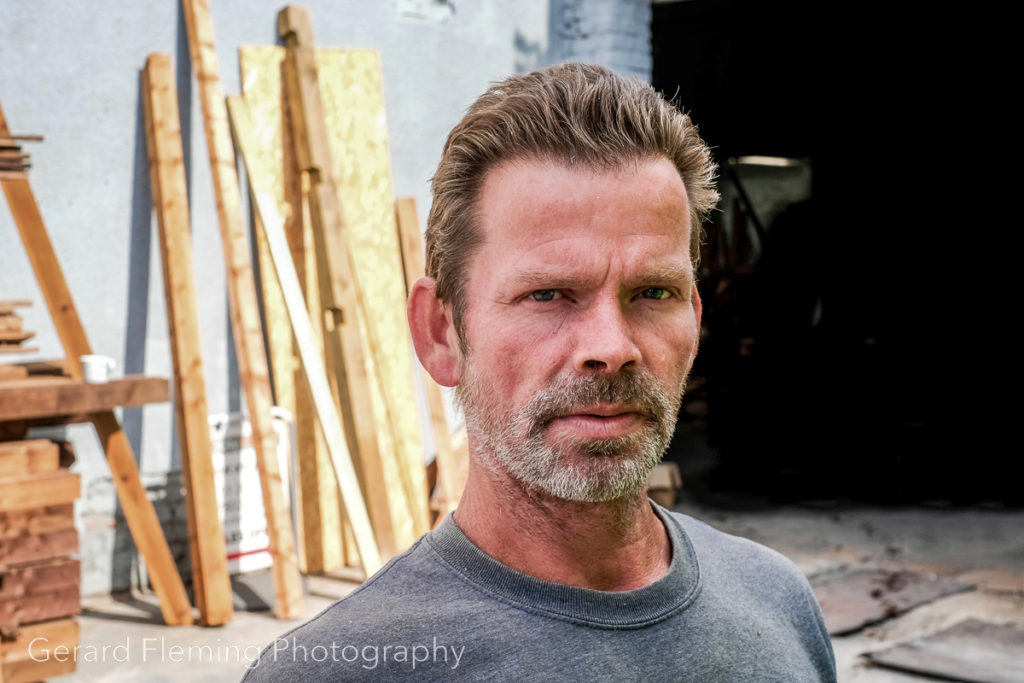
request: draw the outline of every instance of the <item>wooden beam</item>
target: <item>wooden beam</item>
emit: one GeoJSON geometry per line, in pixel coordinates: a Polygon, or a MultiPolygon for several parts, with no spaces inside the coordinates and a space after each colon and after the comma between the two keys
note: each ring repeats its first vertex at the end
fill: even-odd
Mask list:
{"type": "Polygon", "coordinates": [[[169,54],[150,54],[143,75],[143,93],[153,201],[158,220],[159,238],[175,385],[174,400],[186,493],[186,507],[195,595],[201,623],[208,626],[221,625],[231,621],[233,614],[232,596],[223,528],[220,523],[207,407],[194,279],[192,265],[187,190],[174,73],[169,54]]]}
{"type": "Polygon", "coordinates": [[[275,590],[275,613],[279,618],[292,619],[301,617],[303,598],[290,511],[286,501],[278,462],[271,414],[272,400],[270,380],[257,301],[255,280],[250,257],[234,154],[215,48],[212,18],[207,0],[183,0],[192,64],[198,83],[228,279],[229,306],[240,376],[245,392],[264,501],[275,590]]]}
{"type": "MultiPolygon", "coordinates": [[[[348,536],[344,543],[344,513],[328,451],[316,419],[314,406],[293,338],[285,304],[258,216],[254,216],[254,235],[263,291],[263,308],[268,330],[268,349],[277,404],[293,413],[296,437],[298,537],[300,568],[304,573],[324,573],[359,564],[358,553],[348,536]]],[[[294,265],[301,284],[318,351],[323,354],[323,329],[312,228],[304,200],[303,179],[295,155],[288,110],[281,77],[282,51],[276,48],[246,46],[238,50],[244,95],[253,118],[260,122],[254,132],[263,166],[273,174],[264,179],[271,186],[282,215],[294,265]]],[[[350,435],[354,427],[346,425],[346,434],[350,435]]]]}
{"type": "MultiPolygon", "coordinates": [[[[136,545],[146,562],[147,572],[159,599],[164,620],[171,625],[192,624],[191,607],[154,509],[140,480],[137,464],[129,442],[113,412],[107,409],[92,415],[92,422],[105,451],[117,494],[136,545]]],[[[79,357],[92,352],[27,178],[4,178],[0,182],[51,317],[66,354],[69,374],[80,381],[82,373],[79,357]]],[[[0,108],[0,136],[9,134],[6,121],[0,108]]]]}
{"type": "MultiPolygon", "coordinates": [[[[441,387],[421,368],[438,463],[438,471],[442,492],[438,521],[455,508],[464,488],[468,474],[468,463],[461,460],[452,446],[451,433],[448,426],[441,387]]],[[[413,284],[424,275],[425,263],[423,241],[414,198],[397,198],[396,203],[396,217],[405,275],[407,297],[413,284]]]]}
{"type": "MultiPolygon", "coordinates": [[[[401,283],[392,281],[389,260],[401,267],[393,225],[393,196],[378,182],[372,188],[360,186],[355,201],[342,203],[338,178],[350,175],[348,167],[359,173],[363,164],[384,172],[373,180],[391,182],[385,145],[382,159],[378,147],[374,157],[360,157],[339,172],[338,158],[332,152],[317,55],[313,46],[308,10],[289,5],[278,13],[278,30],[287,47],[285,69],[300,164],[309,171],[311,184],[310,201],[314,228],[323,241],[321,266],[327,279],[322,285],[323,298],[330,311],[341,312],[341,334],[347,338],[346,323],[354,321],[351,341],[343,337],[345,357],[366,356],[371,381],[381,396],[373,402],[382,472],[385,481],[392,481],[389,472],[393,472],[401,493],[392,484],[388,490],[395,543],[401,550],[428,528],[428,513],[422,450],[416,418],[396,412],[415,407],[411,373],[409,353],[401,283]],[[367,243],[385,246],[384,251],[370,248],[364,255],[373,255],[375,287],[359,287],[359,260],[354,249],[361,240],[349,218],[360,204],[372,206],[382,199],[384,221],[362,225],[375,231],[367,243]],[[379,309],[382,301],[374,295],[372,307],[367,297],[393,287],[399,301],[399,310],[379,309]],[[397,387],[406,382],[408,404],[402,401],[397,387]],[[396,319],[388,313],[397,313],[398,328],[392,326],[396,319]],[[364,339],[354,333],[362,328],[364,339]],[[413,438],[407,438],[410,425],[413,438]]],[[[378,118],[382,104],[368,99],[358,104],[378,118]]],[[[344,136],[345,144],[359,144],[354,135],[344,136]]],[[[374,458],[362,458],[361,463],[374,465],[374,458]]],[[[361,390],[359,383],[349,382],[352,390],[361,390]]],[[[350,362],[347,369],[351,373],[356,362],[350,362]]]]}
{"type": "Polygon", "coordinates": [[[26,535],[37,535],[74,528],[74,518],[73,501],[58,505],[42,506],[19,510],[0,512],[0,541],[26,535]]]}
{"type": "Polygon", "coordinates": [[[68,618],[21,626],[16,640],[0,642],[0,683],[27,683],[44,680],[74,672],[76,668],[76,658],[67,656],[63,653],[73,652],[79,644],[79,627],[75,618],[68,618]]]}
{"type": "Polygon", "coordinates": [[[350,455],[346,446],[347,441],[328,385],[326,373],[315,345],[299,283],[290,255],[287,242],[272,194],[261,185],[266,173],[252,149],[252,125],[245,101],[241,96],[228,97],[232,125],[237,143],[246,167],[252,201],[261,219],[276,273],[280,283],[307,379],[311,388],[317,414],[331,457],[347,514],[351,523],[365,573],[369,577],[381,567],[379,551],[350,455]]]}
{"type": "Polygon", "coordinates": [[[4,477],[39,473],[56,471],[59,465],[59,446],[46,438],[26,441],[0,442],[0,478],[4,477]]]}
{"type": "Polygon", "coordinates": [[[78,538],[77,531],[73,528],[32,535],[23,535],[8,539],[0,539],[0,569],[30,563],[50,560],[78,553],[78,538]]]}
{"type": "Polygon", "coordinates": [[[80,475],[63,469],[55,472],[7,477],[0,478],[0,512],[67,504],[77,499],[80,494],[80,475]]]}
{"type": "MultiPolygon", "coordinates": [[[[354,458],[357,475],[368,503],[372,524],[384,555],[390,557],[405,549],[414,539],[413,533],[404,534],[395,520],[407,516],[408,503],[401,499],[405,492],[388,486],[383,459],[395,455],[381,448],[377,428],[379,416],[375,415],[365,351],[359,329],[365,316],[359,302],[357,285],[353,278],[352,258],[342,231],[343,220],[329,159],[329,149],[316,71],[316,56],[312,46],[288,48],[284,70],[293,141],[300,168],[309,180],[310,214],[317,258],[318,289],[324,323],[323,335],[334,394],[350,439],[348,447],[354,458]]],[[[279,30],[288,25],[282,18],[291,7],[278,14],[279,30]]]]}
{"type": "Polygon", "coordinates": [[[81,568],[78,560],[66,556],[53,559],[10,567],[3,573],[3,580],[0,584],[0,600],[11,600],[27,595],[38,595],[69,587],[78,587],[81,580],[81,568]]]}
{"type": "Polygon", "coordinates": [[[165,378],[130,375],[104,384],[92,384],[61,377],[28,377],[0,383],[0,414],[7,420],[86,414],[107,411],[118,406],[138,406],[156,402],[163,402],[169,400],[169,385],[165,378]]]}

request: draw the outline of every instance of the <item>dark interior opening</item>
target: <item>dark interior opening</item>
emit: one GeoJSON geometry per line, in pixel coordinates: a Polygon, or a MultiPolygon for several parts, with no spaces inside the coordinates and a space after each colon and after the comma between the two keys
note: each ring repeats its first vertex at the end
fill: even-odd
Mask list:
{"type": "Polygon", "coordinates": [[[968,197],[991,172],[980,160],[990,115],[964,65],[970,46],[937,36],[924,17],[898,19],[881,6],[844,7],[796,0],[688,0],[653,4],[653,84],[692,117],[715,152],[725,201],[709,227],[700,276],[705,331],[671,458],[685,464],[695,431],[716,456],[704,486],[782,498],[854,497],[889,501],[1024,502],[1017,428],[1024,424],[1021,351],[1015,345],[1020,231],[998,213],[968,197]],[[772,188],[793,169],[805,169],[804,191],[787,199],[772,188]],[[787,158],[794,165],[783,171],[743,160],[753,156],[787,158]]]}

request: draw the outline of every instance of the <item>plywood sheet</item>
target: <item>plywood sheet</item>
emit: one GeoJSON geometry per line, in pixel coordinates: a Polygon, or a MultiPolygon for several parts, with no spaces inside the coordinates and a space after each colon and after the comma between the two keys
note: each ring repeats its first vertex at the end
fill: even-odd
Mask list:
{"type": "MultiPolygon", "coordinates": [[[[293,412],[296,431],[298,468],[298,504],[303,570],[307,572],[327,572],[358,564],[358,556],[349,537],[338,543],[345,535],[345,518],[328,453],[316,421],[310,390],[301,370],[281,292],[262,230],[256,229],[256,236],[264,298],[266,302],[268,335],[277,404],[293,412]]],[[[257,149],[263,167],[272,171],[267,177],[285,225],[293,260],[307,304],[315,339],[323,353],[322,325],[312,227],[303,208],[303,193],[282,86],[283,49],[273,47],[247,47],[239,51],[243,93],[252,113],[257,149]]]]}
{"type": "Polygon", "coordinates": [[[321,89],[332,145],[332,161],[346,222],[346,232],[356,267],[356,279],[363,293],[369,324],[375,327],[373,337],[381,344],[372,351],[386,388],[374,387],[375,414],[383,416],[389,408],[394,421],[395,437],[381,429],[380,449],[396,448],[411,479],[411,487],[406,493],[411,503],[415,536],[424,533],[429,527],[423,448],[414,386],[412,348],[405,312],[404,272],[396,224],[380,57],[376,50],[346,50],[317,50],[321,89]],[[385,407],[383,398],[386,394],[391,404],[385,407]]]}
{"type": "MultiPolygon", "coordinates": [[[[379,55],[373,50],[317,49],[320,79],[341,202],[345,215],[346,233],[367,309],[372,312],[369,322],[363,320],[363,337],[368,365],[375,362],[378,367],[368,367],[381,454],[397,451],[405,476],[394,459],[382,457],[387,485],[404,487],[412,504],[407,515],[392,515],[396,536],[408,543],[428,528],[429,518],[422,442],[413,378],[412,348],[405,316],[404,276],[393,205],[393,195],[379,55]],[[380,342],[374,348],[366,325],[373,325],[372,337],[380,342]],[[395,437],[387,419],[389,413],[395,420],[395,437]],[[387,386],[383,389],[376,380],[377,374],[387,386]],[[384,396],[391,398],[386,406],[384,396]]],[[[271,78],[280,83],[279,65],[284,59],[283,47],[242,47],[243,79],[247,100],[252,87],[266,88],[271,78]],[[267,79],[264,85],[256,86],[254,81],[267,79]]],[[[264,126],[262,110],[253,112],[259,128],[264,126]]]]}

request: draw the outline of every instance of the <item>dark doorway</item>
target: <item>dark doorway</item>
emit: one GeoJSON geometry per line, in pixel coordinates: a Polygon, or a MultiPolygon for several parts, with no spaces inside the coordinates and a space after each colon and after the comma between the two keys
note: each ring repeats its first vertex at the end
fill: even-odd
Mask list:
{"type": "MultiPolygon", "coordinates": [[[[950,65],[961,63],[957,45],[931,38],[927,17],[899,18],[871,5],[851,8],[792,0],[689,0],[653,4],[653,84],[691,115],[714,150],[725,200],[710,227],[701,272],[705,332],[680,430],[700,428],[716,453],[716,485],[781,497],[854,497],[877,499],[1023,502],[1017,427],[1024,423],[1021,353],[1016,346],[1014,263],[1021,255],[1019,232],[995,219],[972,215],[967,200],[973,156],[986,118],[975,102],[952,115],[956,91],[949,89],[950,65]],[[803,185],[778,178],[805,168],[803,185]]],[[[669,457],[685,459],[679,437],[669,457]]]]}

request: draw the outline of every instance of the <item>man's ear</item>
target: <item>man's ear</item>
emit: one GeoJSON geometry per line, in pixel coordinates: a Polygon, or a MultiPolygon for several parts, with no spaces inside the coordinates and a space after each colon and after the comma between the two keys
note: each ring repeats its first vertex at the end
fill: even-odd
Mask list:
{"type": "Polygon", "coordinates": [[[422,277],[414,283],[410,293],[407,309],[407,314],[414,347],[422,365],[438,384],[451,387],[456,385],[460,379],[461,352],[451,316],[449,311],[435,293],[436,281],[427,277],[422,277]]]}
{"type": "Polygon", "coordinates": [[[697,326],[698,338],[701,329],[702,309],[702,303],[696,283],[694,284],[692,289],[691,300],[695,315],[697,326]]]}

